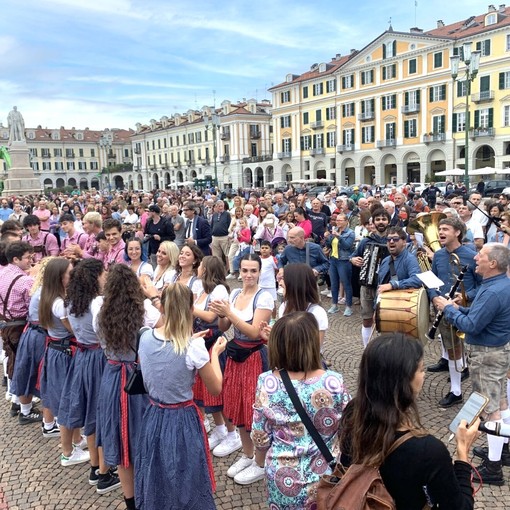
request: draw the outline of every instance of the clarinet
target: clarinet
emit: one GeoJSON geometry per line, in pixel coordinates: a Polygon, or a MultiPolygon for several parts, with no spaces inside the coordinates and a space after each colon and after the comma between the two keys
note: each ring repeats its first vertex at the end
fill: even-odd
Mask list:
{"type": "MultiPolygon", "coordinates": [[[[456,282],[452,286],[447,296],[445,296],[449,299],[453,299],[463,279],[465,274],[468,269],[468,265],[464,265],[461,269],[457,277],[456,282]]],[[[444,310],[438,312],[433,323],[426,336],[429,340],[433,340],[435,336],[438,327],[442,319],[444,314],[444,310]]]]}

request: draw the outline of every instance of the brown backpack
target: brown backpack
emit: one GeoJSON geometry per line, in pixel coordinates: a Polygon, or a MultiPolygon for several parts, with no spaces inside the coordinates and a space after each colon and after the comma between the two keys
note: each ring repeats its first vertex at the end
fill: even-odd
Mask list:
{"type": "MultiPolygon", "coordinates": [[[[347,469],[338,464],[332,474],[322,476],[317,489],[317,510],[396,510],[395,502],[387,490],[382,479],[378,468],[364,466],[359,464],[353,464],[347,469]]],[[[389,451],[388,455],[413,436],[410,431],[394,442],[389,451]]]]}

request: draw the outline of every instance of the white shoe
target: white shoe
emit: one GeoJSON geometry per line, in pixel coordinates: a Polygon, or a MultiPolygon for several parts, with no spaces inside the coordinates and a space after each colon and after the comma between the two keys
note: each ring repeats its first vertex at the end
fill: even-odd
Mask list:
{"type": "Polygon", "coordinates": [[[254,461],[252,458],[249,458],[243,454],[241,458],[240,458],[228,469],[227,474],[231,479],[235,477],[244,470],[251,466],[254,461]]]}
{"type": "Polygon", "coordinates": [[[327,288],[323,290],[319,293],[322,295],[327,296],[327,294],[330,292],[327,288]]]}
{"type": "Polygon", "coordinates": [[[76,443],[73,443],[73,447],[82,450],[84,450],[88,449],[88,446],[86,437],[82,435],[81,438],[80,442],[75,444],[76,443]]]}
{"type": "Polygon", "coordinates": [[[238,450],[242,447],[242,443],[238,432],[237,431],[233,434],[229,434],[215,447],[213,451],[213,455],[217,457],[225,457],[238,450]]]}
{"type": "Polygon", "coordinates": [[[208,439],[209,449],[212,450],[222,442],[226,437],[228,433],[224,428],[224,432],[220,431],[218,427],[216,427],[211,434],[208,439]]]}
{"type": "Polygon", "coordinates": [[[260,467],[256,463],[254,459],[251,465],[237,474],[234,478],[235,482],[241,485],[248,485],[260,480],[265,477],[265,469],[260,467]]]}
{"type": "Polygon", "coordinates": [[[326,295],[327,298],[332,298],[332,292],[330,291],[328,291],[326,295]]]}
{"type": "Polygon", "coordinates": [[[210,422],[207,416],[204,416],[204,427],[206,431],[206,433],[209,433],[211,429],[210,422]]]}
{"type": "Polygon", "coordinates": [[[32,399],[32,404],[37,404],[41,402],[41,399],[39,397],[35,396],[33,396],[32,399]]]}
{"type": "Polygon", "coordinates": [[[90,458],[89,452],[85,452],[79,448],[74,447],[71,456],[67,457],[62,454],[61,457],[61,465],[65,467],[73,465],[78,464],[89,462],[90,458]]]}
{"type": "Polygon", "coordinates": [[[13,396],[8,390],[5,395],[5,397],[6,401],[10,402],[12,400],[12,396],[13,396]]]}
{"type": "Polygon", "coordinates": [[[236,277],[234,273],[230,273],[226,276],[226,280],[231,280],[236,279],[236,277]]]}

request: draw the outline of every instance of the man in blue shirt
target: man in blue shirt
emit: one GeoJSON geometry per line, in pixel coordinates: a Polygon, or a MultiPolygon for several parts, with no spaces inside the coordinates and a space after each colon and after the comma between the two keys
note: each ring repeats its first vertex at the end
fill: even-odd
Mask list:
{"type": "MultiPolygon", "coordinates": [[[[476,271],[483,279],[481,286],[470,308],[458,306],[455,302],[441,297],[436,300],[438,309],[443,310],[446,318],[460,330],[465,332],[472,378],[473,390],[490,398],[485,410],[489,420],[510,424],[510,415],[506,392],[507,373],[510,367],[510,280],[507,275],[510,257],[510,250],[501,243],[489,243],[483,247],[475,257],[476,271]]],[[[505,438],[489,435],[488,440],[488,449],[477,448],[473,453],[484,458],[482,465],[477,468],[479,475],[475,472],[474,479],[482,479],[485,484],[504,485],[502,469],[502,454],[505,438]]],[[[507,452],[505,465],[509,465],[509,457],[507,452]]]]}
{"type": "Polygon", "coordinates": [[[0,220],[2,221],[6,221],[9,219],[10,215],[14,212],[12,208],[9,207],[9,204],[6,198],[2,198],[1,202],[0,213],[0,220]]]}

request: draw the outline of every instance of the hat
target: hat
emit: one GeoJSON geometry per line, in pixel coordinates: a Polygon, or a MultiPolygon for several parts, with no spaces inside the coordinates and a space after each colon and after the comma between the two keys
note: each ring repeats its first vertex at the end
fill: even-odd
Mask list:
{"type": "Polygon", "coordinates": [[[359,191],[359,187],[358,186],[354,186],[356,187],[353,187],[353,191],[359,191]]]}
{"type": "Polygon", "coordinates": [[[157,205],[154,204],[149,206],[149,211],[152,212],[157,213],[155,214],[160,214],[161,211],[158,205],[157,205]]]}

